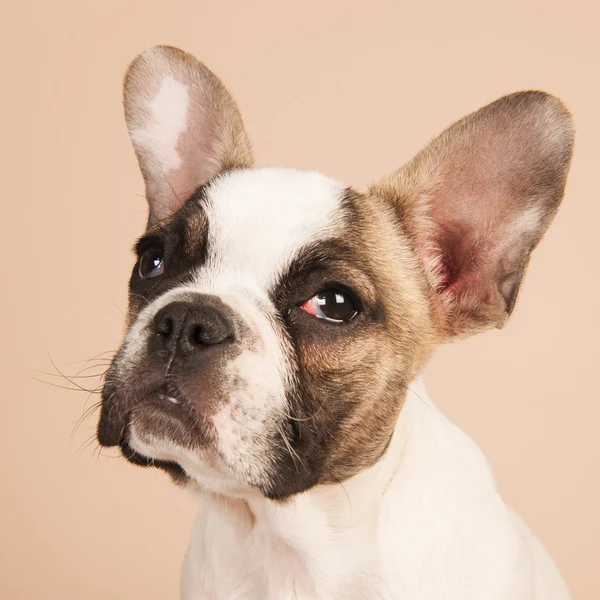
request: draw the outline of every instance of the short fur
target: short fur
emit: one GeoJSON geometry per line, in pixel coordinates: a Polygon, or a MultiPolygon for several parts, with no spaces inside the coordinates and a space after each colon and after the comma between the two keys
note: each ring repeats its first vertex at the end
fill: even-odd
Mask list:
{"type": "Polygon", "coordinates": [[[178,49],[156,46],[133,61],[125,80],[125,117],[145,181],[150,212],[148,229],[136,245],[138,260],[131,276],[127,335],[107,374],[98,437],[103,446],[119,445],[131,463],[161,467],[200,498],[201,507],[181,577],[184,600],[380,599],[565,600],[569,596],[555,567],[539,543],[501,501],[484,458],[470,439],[448,422],[428,399],[419,376],[433,349],[445,341],[504,324],[513,309],[530,255],[552,220],[563,194],[574,141],[570,114],[558,100],[539,91],[508,95],[452,125],[399,171],[362,193],[319,174],[285,169],[255,169],[238,109],[221,82],[203,65],[178,49]],[[343,322],[314,317],[306,304],[329,289],[357,309],[343,322]],[[139,267],[148,250],[161,257],[160,270],[149,274],[139,267]]]}

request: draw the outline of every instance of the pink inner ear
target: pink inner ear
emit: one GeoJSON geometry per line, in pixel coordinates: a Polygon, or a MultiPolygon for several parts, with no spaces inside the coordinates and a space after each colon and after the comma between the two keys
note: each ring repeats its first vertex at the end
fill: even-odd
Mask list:
{"type": "Polygon", "coordinates": [[[450,312],[454,328],[458,322],[458,330],[470,330],[491,325],[501,326],[513,308],[522,275],[531,250],[540,239],[547,221],[544,213],[553,211],[552,205],[536,204],[527,206],[521,197],[512,195],[519,185],[508,186],[505,179],[498,181],[492,176],[493,187],[487,187],[482,180],[482,173],[472,169],[464,190],[456,189],[454,181],[449,187],[456,193],[456,203],[444,192],[432,199],[431,216],[433,227],[430,233],[432,246],[438,251],[428,251],[424,262],[434,259],[431,265],[436,293],[450,312]]]}
{"type": "MultiPolygon", "coordinates": [[[[440,202],[433,207],[432,214],[434,224],[432,244],[438,249],[438,254],[428,253],[437,260],[433,265],[436,291],[452,310],[465,313],[480,322],[485,322],[487,318],[495,322],[504,321],[503,316],[516,293],[514,288],[500,290],[500,282],[515,270],[520,270],[527,259],[527,251],[533,238],[539,236],[541,222],[529,223],[532,228],[523,228],[515,203],[510,202],[510,197],[481,190],[484,194],[479,203],[470,196],[462,195],[462,203],[455,212],[449,210],[452,206],[451,201],[440,202]],[[487,215],[482,213],[482,206],[486,209],[487,215]]],[[[518,285],[518,278],[513,283],[518,285]]]]}
{"type": "MultiPolygon", "coordinates": [[[[573,141],[570,116],[555,98],[539,92],[524,92],[503,98],[458,122],[429,145],[390,182],[400,187],[400,197],[408,198],[403,208],[407,228],[413,237],[417,251],[424,263],[435,295],[441,303],[447,322],[445,326],[453,333],[503,324],[513,307],[521,279],[531,252],[541,238],[562,198],[573,141]]],[[[377,192],[385,194],[390,188],[388,183],[377,192]]]]}
{"type": "MultiPolygon", "coordinates": [[[[435,249],[427,251],[424,257],[425,261],[430,263],[435,276],[435,288],[438,293],[444,292],[455,295],[461,291],[469,274],[475,273],[483,258],[482,254],[483,248],[481,242],[477,244],[476,222],[465,221],[468,215],[463,215],[464,222],[448,219],[443,210],[443,205],[437,205],[431,209],[435,228],[430,235],[429,243],[435,249]]],[[[474,210],[471,218],[475,217],[477,211],[474,210]]]]}

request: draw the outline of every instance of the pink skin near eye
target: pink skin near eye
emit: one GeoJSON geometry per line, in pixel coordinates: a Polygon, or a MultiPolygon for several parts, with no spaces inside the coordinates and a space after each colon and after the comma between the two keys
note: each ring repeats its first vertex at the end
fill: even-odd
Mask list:
{"type": "Polygon", "coordinates": [[[316,295],[305,302],[301,307],[302,310],[313,316],[317,317],[322,318],[319,308],[318,299],[316,295]]]}
{"type": "Polygon", "coordinates": [[[350,299],[341,291],[336,289],[328,289],[314,296],[304,303],[301,307],[304,311],[312,316],[329,321],[339,323],[351,320],[357,313],[354,305],[350,299]]]}
{"type": "MultiPolygon", "coordinates": [[[[335,321],[343,319],[333,318],[327,314],[327,310],[321,307],[327,307],[328,303],[327,298],[323,293],[314,296],[304,303],[301,307],[307,313],[318,318],[335,321]]],[[[335,301],[342,306],[345,300],[345,296],[339,292],[335,292],[335,301]]]]}

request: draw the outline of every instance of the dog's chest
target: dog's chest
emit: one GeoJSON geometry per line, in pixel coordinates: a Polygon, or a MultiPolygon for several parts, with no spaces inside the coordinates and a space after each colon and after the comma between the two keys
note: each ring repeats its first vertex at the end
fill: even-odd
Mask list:
{"type": "Polygon", "coordinates": [[[376,540],[365,531],[338,531],[321,527],[319,523],[305,517],[295,522],[288,521],[289,515],[279,524],[286,529],[283,536],[279,532],[256,527],[249,533],[244,519],[212,508],[210,514],[201,510],[196,522],[184,564],[181,583],[183,600],[325,600],[375,600],[392,598],[382,590],[389,589],[376,540]],[[352,539],[357,535],[362,538],[361,544],[352,539]]]}
{"type": "MultiPolygon", "coordinates": [[[[400,420],[402,467],[389,482],[388,468],[394,468],[395,440],[382,464],[338,486],[323,486],[296,496],[291,504],[256,503],[251,513],[242,503],[209,500],[200,509],[184,565],[182,581],[182,600],[438,600],[442,598],[466,600],[525,600],[569,597],[565,592],[556,596],[537,594],[532,576],[550,560],[533,556],[523,540],[526,536],[515,529],[515,522],[494,487],[487,463],[472,441],[445,420],[435,408],[415,399],[407,401],[400,420]],[[539,559],[541,567],[531,564],[539,559]]],[[[557,572],[553,574],[547,579],[560,582],[557,572]]]]}

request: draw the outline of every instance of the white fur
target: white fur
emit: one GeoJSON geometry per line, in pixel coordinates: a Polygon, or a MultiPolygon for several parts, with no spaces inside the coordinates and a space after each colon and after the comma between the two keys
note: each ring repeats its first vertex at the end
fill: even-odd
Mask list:
{"type": "Polygon", "coordinates": [[[247,170],[230,173],[219,179],[209,190],[207,212],[209,227],[209,262],[198,274],[198,286],[221,293],[232,290],[252,293],[266,300],[265,295],[281,273],[308,243],[324,240],[336,230],[338,213],[343,191],[341,185],[320,173],[299,171],[291,169],[272,168],[247,170]]]}
{"type": "Polygon", "coordinates": [[[498,494],[487,462],[475,444],[441,414],[429,400],[420,380],[412,385],[400,417],[391,446],[380,463],[341,485],[317,487],[280,505],[251,493],[238,501],[200,492],[200,508],[182,573],[182,600],[567,600],[569,596],[560,575],[545,550],[503,502],[498,494]]]}
{"type": "Polygon", "coordinates": [[[539,206],[535,205],[522,211],[516,218],[512,220],[510,229],[515,237],[532,234],[540,231],[543,215],[543,211],[539,206]]]}
{"type": "Polygon", "coordinates": [[[517,247],[520,251],[522,243],[528,243],[532,236],[542,229],[543,210],[539,207],[535,205],[524,210],[511,219],[509,225],[507,225],[504,234],[499,241],[499,246],[496,251],[497,255],[500,256],[510,251],[515,252],[514,248],[517,247]],[[524,240],[520,245],[520,240],[524,240]]]}
{"type": "Polygon", "coordinates": [[[188,86],[178,81],[171,76],[167,76],[162,80],[159,90],[153,98],[145,103],[151,115],[144,128],[133,129],[130,133],[134,145],[142,147],[154,161],[153,168],[162,173],[166,176],[171,169],[178,169],[181,165],[181,158],[177,150],[177,145],[180,135],[187,129],[187,119],[189,104],[189,93],[188,86]]]}

